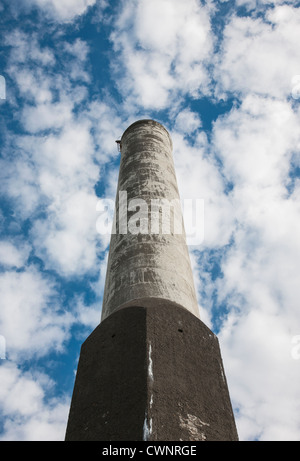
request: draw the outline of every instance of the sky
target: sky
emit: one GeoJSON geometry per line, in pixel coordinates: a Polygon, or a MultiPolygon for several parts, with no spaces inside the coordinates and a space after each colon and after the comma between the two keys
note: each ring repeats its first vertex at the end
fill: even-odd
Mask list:
{"type": "Polygon", "coordinates": [[[198,198],[204,201],[204,238],[201,243],[189,246],[201,320],[218,336],[239,436],[241,441],[300,440],[300,237],[300,2],[296,0],[1,0],[0,99],[0,139],[1,143],[0,180],[0,441],[64,440],[70,403],[81,344],[99,323],[110,236],[97,233],[98,200],[115,198],[120,156],[115,142],[130,124],[142,118],[156,119],[167,128],[173,140],[173,155],[181,199],[198,198]]]}

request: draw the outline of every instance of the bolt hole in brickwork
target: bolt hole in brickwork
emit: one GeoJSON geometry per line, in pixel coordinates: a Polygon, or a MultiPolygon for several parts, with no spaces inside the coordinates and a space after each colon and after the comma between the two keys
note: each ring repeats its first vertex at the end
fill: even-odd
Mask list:
{"type": "Polygon", "coordinates": [[[178,329],[178,332],[182,333],[184,331],[182,329],[178,329]]]}
{"type": "Polygon", "coordinates": [[[114,334],[112,334],[111,338],[113,338],[117,335],[114,334]]]}

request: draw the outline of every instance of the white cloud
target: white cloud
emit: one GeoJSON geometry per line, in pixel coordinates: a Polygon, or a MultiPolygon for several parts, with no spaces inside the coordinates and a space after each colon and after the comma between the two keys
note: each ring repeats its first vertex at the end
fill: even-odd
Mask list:
{"type": "Polygon", "coordinates": [[[29,4],[30,3],[37,6],[57,20],[63,22],[68,22],[73,20],[76,16],[84,14],[88,8],[96,3],[96,0],[29,0],[29,4]]]}
{"type": "MultiPolygon", "coordinates": [[[[97,327],[100,322],[101,314],[100,303],[98,302],[87,306],[84,302],[83,297],[78,297],[75,303],[76,307],[74,310],[76,313],[77,322],[83,327],[87,327],[90,331],[97,327]]],[[[100,299],[101,291],[98,291],[100,299]]],[[[97,283],[97,289],[99,288],[97,283]]],[[[96,292],[96,288],[95,291],[96,292]]]]}
{"type": "Polygon", "coordinates": [[[55,63],[55,57],[53,51],[49,47],[45,46],[41,48],[38,35],[35,33],[30,34],[30,41],[28,35],[20,29],[14,29],[5,35],[5,44],[11,47],[10,52],[10,59],[11,63],[20,64],[24,64],[28,65],[33,62],[38,63],[43,66],[52,65],[55,63]]]}
{"type": "MultiPolygon", "coordinates": [[[[86,97],[86,84],[89,83],[90,77],[87,71],[89,47],[85,41],[77,39],[72,42],[66,42],[62,48],[54,50],[48,46],[42,45],[38,34],[34,32],[30,34],[20,30],[16,29],[5,35],[5,44],[10,47],[6,72],[15,82],[15,87],[23,101],[22,114],[26,129],[31,131],[32,123],[26,124],[27,115],[31,119],[35,118],[38,127],[32,129],[32,133],[42,129],[52,128],[51,126],[39,127],[43,122],[43,118],[52,115],[53,127],[57,128],[59,121],[64,121],[60,112],[65,113],[71,110],[86,97]]],[[[19,104],[14,99],[15,95],[11,92],[8,98],[9,103],[15,103],[15,110],[19,108],[19,104]]]]}
{"type": "Polygon", "coordinates": [[[229,387],[234,398],[234,405],[239,408],[237,419],[241,439],[280,440],[297,440],[299,436],[298,407],[290,404],[298,400],[298,390],[294,383],[299,381],[300,370],[297,363],[291,357],[291,338],[298,333],[299,268],[300,248],[298,235],[300,231],[299,185],[296,181],[294,189],[288,191],[291,162],[300,145],[299,112],[295,111],[287,101],[252,95],[248,95],[239,106],[215,122],[213,137],[214,147],[222,163],[223,172],[226,178],[234,184],[230,197],[236,223],[233,234],[234,240],[221,259],[222,276],[215,284],[218,305],[226,304],[229,313],[225,318],[219,335],[229,380],[229,387]]]}
{"type": "Polygon", "coordinates": [[[25,265],[30,252],[30,248],[28,244],[22,244],[18,249],[12,242],[3,240],[0,243],[0,263],[5,267],[14,267],[19,268],[25,265]]]}
{"type": "Polygon", "coordinates": [[[208,155],[209,149],[209,144],[204,134],[200,132],[196,140],[195,145],[191,146],[188,141],[184,139],[183,135],[175,132],[171,133],[173,142],[175,170],[178,182],[178,186],[181,199],[200,199],[204,200],[204,240],[201,245],[201,249],[206,248],[219,247],[227,244],[233,231],[234,221],[233,210],[229,197],[224,194],[225,185],[217,164],[213,155],[208,155]]]}
{"type": "MultiPolygon", "coordinates": [[[[176,131],[171,132],[174,160],[179,193],[182,200],[189,199],[204,201],[204,240],[197,246],[193,245],[189,246],[190,255],[192,264],[195,284],[198,295],[198,300],[200,307],[200,318],[211,328],[210,310],[212,306],[212,295],[215,287],[206,271],[205,265],[206,251],[221,249],[228,244],[235,230],[235,224],[234,208],[230,196],[225,194],[225,184],[217,163],[205,134],[201,129],[201,121],[187,112],[183,112],[183,120],[187,115],[192,122],[191,126],[194,131],[194,142],[193,146],[185,137],[183,133],[176,131]],[[198,251],[203,255],[198,259],[198,251]],[[196,130],[196,120],[199,125],[196,130]],[[203,291],[206,297],[201,296],[203,291]]],[[[187,125],[183,124],[182,129],[187,125]]],[[[191,131],[187,128],[186,132],[191,131]]]]}
{"type": "MultiPolygon", "coordinates": [[[[258,11],[262,10],[267,6],[272,6],[276,5],[289,4],[293,5],[294,1],[292,0],[237,0],[236,4],[239,6],[243,6],[247,8],[249,10],[258,10],[258,11]]],[[[227,0],[220,0],[223,1],[229,1],[227,0]]]]}
{"type": "Polygon", "coordinates": [[[299,439],[299,404],[297,384],[300,376],[299,363],[291,358],[291,329],[292,321],[289,322],[283,313],[278,315],[268,312],[268,304],[263,305],[252,305],[247,313],[242,312],[238,315],[231,313],[219,336],[226,371],[229,378],[229,386],[230,392],[233,397],[233,405],[240,410],[235,414],[241,440],[260,440],[287,441],[299,439]]]}
{"type": "Polygon", "coordinates": [[[229,115],[219,119],[215,124],[215,134],[214,143],[217,154],[221,157],[225,174],[232,181],[242,187],[246,184],[265,188],[274,186],[279,194],[286,192],[283,186],[286,186],[289,180],[288,176],[291,160],[294,152],[298,151],[300,145],[299,122],[299,113],[293,111],[288,102],[250,95],[243,100],[240,108],[233,109],[229,115]]]}
{"type": "Polygon", "coordinates": [[[73,104],[69,101],[65,102],[61,101],[57,103],[52,103],[47,101],[46,103],[42,103],[36,106],[26,106],[24,107],[22,116],[24,128],[31,133],[35,133],[43,130],[59,128],[71,120],[72,116],[72,112],[73,104]]]}
{"type": "Polygon", "coordinates": [[[46,266],[66,275],[81,273],[96,267],[95,261],[97,241],[99,237],[96,232],[96,223],[97,215],[96,208],[97,198],[94,190],[94,186],[99,178],[99,169],[93,161],[93,141],[91,136],[89,123],[80,123],[73,122],[65,124],[65,128],[58,133],[52,133],[47,136],[29,136],[21,137],[15,140],[22,154],[12,165],[9,161],[4,161],[5,169],[8,174],[2,184],[8,194],[15,199],[15,209],[19,217],[25,218],[32,218],[43,208],[43,217],[33,221],[30,235],[33,247],[36,253],[43,258],[46,266]]]}
{"type": "Polygon", "coordinates": [[[63,441],[69,407],[69,403],[64,399],[51,399],[46,402],[46,392],[53,384],[46,375],[40,375],[36,376],[29,372],[23,373],[18,369],[16,365],[10,362],[4,362],[0,368],[0,379],[1,383],[0,396],[0,412],[6,418],[4,422],[4,429],[1,435],[1,440],[6,441],[63,441]]]}
{"type": "Polygon", "coordinates": [[[180,111],[176,118],[175,124],[175,128],[181,132],[186,134],[190,134],[197,130],[201,127],[201,121],[198,114],[194,112],[193,112],[189,109],[185,109],[180,111]]]}
{"type": "Polygon", "coordinates": [[[65,342],[68,337],[68,332],[73,319],[71,315],[66,312],[60,312],[57,299],[56,299],[57,293],[53,284],[50,279],[44,277],[32,266],[21,272],[11,270],[4,273],[0,274],[0,293],[2,304],[0,316],[0,329],[1,335],[5,337],[6,343],[6,352],[11,359],[21,358],[19,357],[27,358],[34,356],[42,356],[52,350],[61,351],[65,342]]]}
{"type": "Polygon", "coordinates": [[[123,4],[123,8],[116,20],[115,29],[111,35],[115,50],[120,53],[118,61],[113,63],[123,96],[130,97],[130,103],[145,108],[161,109],[169,105],[180,93],[191,94],[195,96],[207,91],[209,82],[205,68],[205,60],[209,58],[209,54],[212,50],[212,39],[208,9],[199,5],[195,0],[190,0],[183,2],[171,0],[150,0],[137,2],[132,0],[123,4]],[[153,24],[155,24],[155,33],[153,33],[153,24]]]}
{"type": "MultiPolygon", "coordinates": [[[[229,387],[236,413],[239,435],[242,440],[299,440],[299,407],[293,403],[298,401],[298,391],[295,383],[299,381],[300,370],[297,362],[291,358],[292,338],[298,334],[299,267],[300,249],[298,236],[300,231],[299,183],[296,179],[293,187],[290,175],[293,164],[297,164],[300,144],[299,110],[287,101],[292,93],[292,76],[299,73],[299,9],[284,5],[267,10],[264,17],[232,17],[225,28],[224,39],[215,70],[217,76],[219,96],[225,91],[238,97],[242,103],[217,120],[213,128],[212,149],[222,162],[221,170],[226,180],[233,184],[233,189],[228,196],[235,224],[232,228],[233,243],[225,249],[220,261],[221,277],[213,281],[206,276],[204,290],[209,298],[214,291],[215,307],[225,305],[228,313],[220,312],[218,320],[221,324],[219,336],[229,387]]],[[[211,307],[211,298],[203,299],[203,306],[209,311],[211,307]]]]}
{"type": "Polygon", "coordinates": [[[57,202],[52,204],[48,211],[47,218],[35,221],[32,232],[33,240],[37,254],[42,257],[48,268],[53,268],[59,273],[65,276],[76,276],[81,275],[89,271],[97,271],[97,259],[96,246],[98,238],[96,231],[96,217],[97,219],[96,207],[97,199],[95,195],[85,190],[74,191],[70,196],[61,196],[57,202]]]}
{"type": "Polygon", "coordinates": [[[277,98],[291,96],[292,90],[292,79],[295,75],[300,74],[300,53],[298,44],[300,40],[300,9],[286,5],[282,5],[270,10],[266,13],[266,20],[259,18],[233,16],[225,28],[222,49],[219,59],[220,61],[216,68],[216,78],[219,95],[224,96],[223,92],[237,92],[243,94],[255,94],[270,96],[277,98]]]}
{"type": "MultiPolygon", "coordinates": [[[[224,40],[215,70],[217,76],[219,95],[224,91],[238,96],[241,100],[241,105],[232,109],[230,113],[218,118],[213,131],[213,149],[222,162],[222,174],[235,186],[229,196],[235,223],[233,227],[233,244],[224,251],[221,260],[222,277],[213,282],[206,278],[207,285],[204,289],[209,297],[214,289],[216,306],[225,304],[229,313],[217,319],[222,323],[219,335],[230,390],[234,406],[238,409],[236,416],[240,438],[244,440],[299,440],[299,407],[293,403],[298,401],[299,365],[291,356],[291,339],[298,333],[299,267],[300,248],[298,236],[300,230],[299,185],[296,180],[294,189],[286,190],[291,184],[290,173],[292,162],[296,162],[300,145],[299,112],[285,99],[291,96],[291,82],[293,75],[299,73],[299,50],[297,33],[300,21],[299,10],[286,5],[266,11],[266,20],[261,17],[233,17],[225,28],[224,40]]],[[[211,308],[211,299],[204,300],[204,307],[211,308]]]]}
{"type": "MultiPolygon", "coordinates": [[[[9,64],[11,75],[15,80],[21,94],[29,104],[24,104],[20,113],[20,121],[29,134],[11,137],[10,156],[2,160],[4,175],[2,182],[2,190],[14,200],[15,209],[19,218],[32,220],[30,236],[35,254],[42,258],[47,268],[52,269],[65,276],[75,276],[91,270],[97,270],[97,246],[106,246],[106,240],[96,232],[97,213],[96,208],[97,199],[94,188],[100,177],[99,162],[103,165],[118,154],[115,141],[122,131],[120,119],[112,108],[98,100],[82,103],[86,94],[82,81],[87,81],[85,67],[89,49],[86,43],[79,39],[65,44],[63,49],[68,63],[67,69],[56,69],[56,73],[48,72],[48,66],[55,68],[55,60],[40,63],[40,55],[43,50],[35,37],[31,44],[29,36],[24,33],[12,33],[7,39],[11,44],[20,43],[24,52],[28,52],[37,65],[33,66],[24,64],[22,55],[13,51],[10,57],[9,64]],[[11,161],[12,145],[17,158],[11,161]],[[75,109],[78,103],[82,104],[80,112],[75,109]]],[[[102,178],[104,182],[110,183],[112,178],[102,178]]]]}
{"type": "MultiPolygon", "coordinates": [[[[117,157],[119,154],[115,141],[120,138],[124,130],[128,125],[118,112],[118,108],[111,107],[109,104],[98,100],[94,100],[88,106],[85,113],[86,118],[91,121],[93,128],[93,137],[95,145],[94,155],[98,163],[102,166],[107,162],[117,157]]],[[[110,171],[110,175],[115,174],[110,171]]],[[[109,182],[110,177],[107,178],[109,182]]]]}

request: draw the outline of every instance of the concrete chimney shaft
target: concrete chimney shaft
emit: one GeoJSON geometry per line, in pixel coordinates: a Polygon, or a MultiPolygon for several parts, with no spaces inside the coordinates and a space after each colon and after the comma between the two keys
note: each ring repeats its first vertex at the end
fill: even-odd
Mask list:
{"type": "Polygon", "coordinates": [[[172,143],[169,133],[160,123],[152,120],[141,120],[132,124],[124,133],[121,139],[121,160],[117,193],[115,214],[116,226],[111,238],[102,312],[102,320],[117,310],[128,306],[141,305],[146,307],[156,301],[157,306],[161,300],[174,302],[188,310],[199,318],[199,313],[190,261],[183,224],[182,215],[172,153],[172,143]]]}

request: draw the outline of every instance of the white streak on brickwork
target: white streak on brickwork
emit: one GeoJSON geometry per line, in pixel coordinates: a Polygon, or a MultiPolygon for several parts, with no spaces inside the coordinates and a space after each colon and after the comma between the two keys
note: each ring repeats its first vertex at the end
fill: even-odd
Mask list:
{"type": "Polygon", "coordinates": [[[148,359],[148,376],[151,381],[153,381],[154,378],[153,373],[153,368],[152,355],[152,351],[151,342],[149,346],[148,359]]]}
{"type": "Polygon", "coordinates": [[[189,414],[188,413],[186,418],[185,418],[180,415],[179,414],[180,426],[181,428],[187,430],[190,436],[190,440],[200,441],[204,441],[208,438],[207,437],[205,433],[204,426],[210,426],[210,424],[204,422],[197,417],[193,415],[189,414]]]}
{"type": "Polygon", "coordinates": [[[220,364],[221,375],[224,383],[226,383],[226,381],[223,368],[222,364],[220,364]]]}
{"type": "Polygon", "coordinates": [[[152,418],[149,419],[149,422],[148,420],[148,416],[146,411],[145,416],[143,428],[143,441],[147,441],[152,433],[152,418]]]}
{"type": "Polygon", "coordinates": [[[148,390],[147,395],[150,396],[149,405],[147,403],[148,409],[145,413],[145,416],[143,428],[143,440],[146,441],[148,440],[152,433],[152,418],[150,413],[150,418],[147,411],[151,412],[153,404],[153,399],[152,386],[154,379],[153,370],[152,351],[152,347],[150,342],[149,346],[148,351],[148,378],[147,382],[148,386],[148,390]]]}

